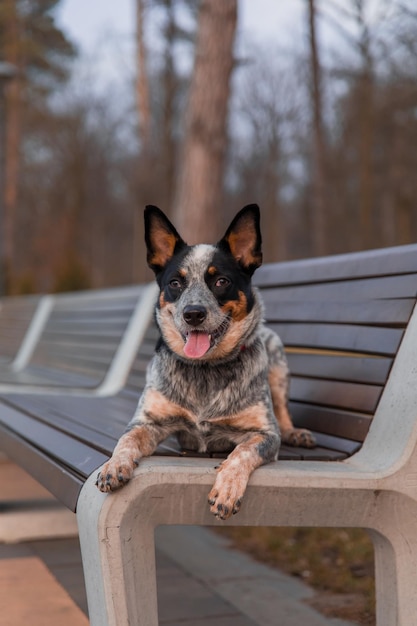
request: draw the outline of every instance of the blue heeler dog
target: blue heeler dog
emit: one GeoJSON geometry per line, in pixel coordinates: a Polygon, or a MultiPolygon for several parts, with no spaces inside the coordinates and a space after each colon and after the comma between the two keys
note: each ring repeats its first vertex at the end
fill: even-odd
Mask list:
{"type": "Polygon", "coordinates": [[[120,439],[110,460],[102,467],[97,480],[98,489],[105,492],[116,490],[128,482],[141,458],[152,454],[159,443],[172,433],[176,433],[184,447],[201,451],[231,451],[226,459],[219,465],[213,487],[208,496],[211,512],[222,520],[239,511],[249,478],[254,469],[277,458],[280,441],[296,446],[312,447],[316,444],[310,431],[294,428],[287,408],[288,368],[280,338],[262,324],[262,308],[257,291],[251,284],[251,277],[262,261],[259,207],[249,204],[238,213],[217,245],[187,245],[161,210],[149,205],[145,211],[145,235],[148,263],[155,273],[160,291],[155,313],[161,336],[147,373],[147,381],[136,412],[125,433],[120,439]]]}

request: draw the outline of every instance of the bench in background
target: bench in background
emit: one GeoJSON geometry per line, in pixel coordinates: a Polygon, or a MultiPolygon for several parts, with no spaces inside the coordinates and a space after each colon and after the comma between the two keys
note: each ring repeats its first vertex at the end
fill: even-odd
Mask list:
{"type": "Polygon", "coordinates": [[[0,298],[0,368],[5,365],[11,366],[18,355],[23,341],[35,316],[41,297],[39,296],[18,296],[14,297],[0,298]]]}
{"type": "MultiPolygon", "coordinates": [[[[123,385],[152,310],[155,292],[151,286],[139,286],[80,292],[42,297],[13,363],[8,366],[0,366],[0,393],[12,392],[27,393],[62,393],[62,388],[75,393],[92,392],[104,395],[113,393],[123,385]]],[[[13,300],[14,309],[18,308],[17,298],[13,300]]]]}

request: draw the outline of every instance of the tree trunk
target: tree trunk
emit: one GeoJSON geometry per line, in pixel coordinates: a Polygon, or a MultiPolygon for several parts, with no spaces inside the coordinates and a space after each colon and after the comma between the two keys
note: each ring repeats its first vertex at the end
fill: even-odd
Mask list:
{"type": "Polygon", "coordinates": [[[183,237],[190,243],[198,241],[213,241],[218,237],[223,186],[223,175],[227,138],[227,118],[230,89],[230,78],[233,67],[233,47],[237,18],[237,0],[202,0],[199,15],[194,71],[192,78],[186,112],[185,124],[186,132],[183,147],[182,159],[175,197],[173,215],[175,223],[183,237]]]}
{"type": "Polygon", "coordinates": [[[322,101],[322,77],[317,42],[315,0],[308,0],[309,16],[310,59],[311,65],[312,83],[311,92],[313,116],[313,161],[312,165],[313,181],[313,195],[312,199],[313,207],[312,231],[313,251],[317,257],[326,253],[326,175],[325,140],[323,124],[322,101]]]}
{"type": "Polygon", "coordinates": [[[165,193],[164,194],[164,205],[169,213],[174,191],[175,179],[175,167],[176,147],[174,138],[175,134],[174,128],[176,124],[175,113],[175,99],[178,88],[178,78],[176,74],[174,63],[174,47],[176,39],[176,32],[177,28],[173,0],[164,0],[164,6],[166,14],[166,23],[164,29],[165,50],[164,51],[164,69],[162,75],[163,105],[161,147],[161,175],[163,178],[165,193]]]}
{"type": "Polygon", "coordinates": [[[374,240],[373,211],[373,200],[374,192],[372,158],[374,135],[374,66],[371,48],[371,36],[365,18],[365,0],[355,0],[356,14],[357,23],[361,33],[359,48],[362,59],[362,70],[359,79],[359,93],[360,103],[358,108],[359,114],[359,202],[360,220],[361,248],[366,249],[372,247],[378,242],[374,240]]]}
{"type": "Polygon", "coordinates": [[[4,281],[7,292],[10,287],[14,256],[14,236],[18,194],[18,183],[20,160],[20,150],[22,115],[22,84],[23,60],[20,53],[19,38],[19,20],[13,0],[7,0],[5,15],[7,16],[5,27],[4,52],[5,60],[13,65],[19,72],[16,77],[6,89],[6,115],[7,123],[5,135],[4,216],[4,281]]]}
{"type": "Polygon", "coordinates": [[[148,155],[150,151],[151,139],[151,124],[150,101],[150,95],[146,59],[146,51],[144,39],[144,29],[143,25],[144,19],[144,5],[143,0],[136,0],[136,38],[137,44],[136,48],[137,60],[137,69],[136,90],[137,104],[139,116],[139,133],[141,141],[142,153],[148,155]]]}

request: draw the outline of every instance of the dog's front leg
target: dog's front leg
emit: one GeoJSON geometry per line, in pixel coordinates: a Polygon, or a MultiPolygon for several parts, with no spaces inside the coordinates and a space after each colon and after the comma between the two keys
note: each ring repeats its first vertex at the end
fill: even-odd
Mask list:
{"type": "Polygon", "coordinates": [[[109,461],[103,465],[98,474],[96,484],[99,489],[104,492],[113,491],[125,485],[132,477],[134,470],[138,465],[141,458],[152,455],[158,444],[180,428],[192,428],[195,422],[192,415],[183,408],[169,401],[159,392],[153,389],[148,389],[143,394],[134,417],[128,426],[127,430],[119,440],[109,461]]]}
{"type": "Polygon", "coordinates": [[[277,458],[280,440],[279,435],[274,432],[250,432],[242,443],[238,444],[225,460],[217,468],[217,476],[213,487],[209,494],[208,499],[210,506],[210,510],[217,518],[225,520],[239,511],[246,488],[251,474],[256,468],[277,458]]]}
{"type": "Polygon", "coordinates": [[[138,465],[141,457],[148,456],[153,453],[159,442],[156,430],[145,423],[138,423],[130,426],[130,430],[121,436],[117,444],[109,461],[103,465],[98,474],[96,484],[99,489],[104,492],[113,491],[125,485],[131,478],[135,469],[138,465]]]}

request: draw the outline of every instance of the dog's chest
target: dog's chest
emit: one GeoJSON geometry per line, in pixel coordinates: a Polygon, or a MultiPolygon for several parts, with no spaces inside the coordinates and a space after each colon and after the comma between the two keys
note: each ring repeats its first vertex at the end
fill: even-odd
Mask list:
{"type": "Polygon", "coordinates": [[[252,405],[264,400],[265,392],[267,385],[267,372],[266,361],[262,356],[248,355],[240,356],[233,361],[214,366],[207,363],[197,364],[192,366],[177,359],[170,354],[162,352],[156,356],[151,372],[151,385],[157,389],[170,401],[182,407],[194,415],[198,424],[217,417],[235,414],[252,405]]]}

